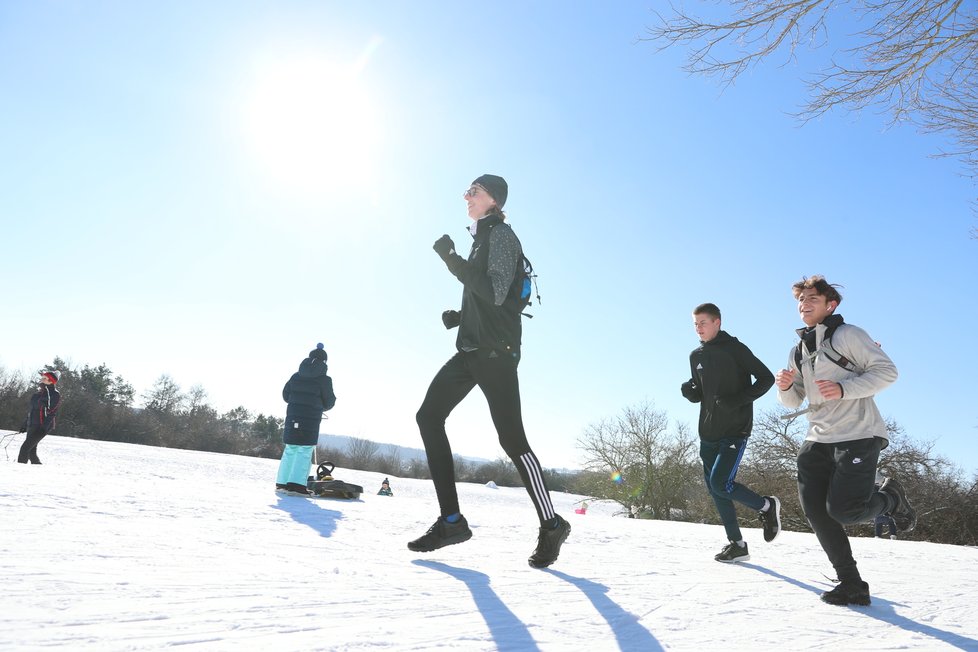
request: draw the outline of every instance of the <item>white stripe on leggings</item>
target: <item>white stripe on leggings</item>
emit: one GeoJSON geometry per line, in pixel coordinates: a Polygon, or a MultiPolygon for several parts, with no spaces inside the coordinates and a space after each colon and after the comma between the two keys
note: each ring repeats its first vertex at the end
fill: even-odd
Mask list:
{"type": "Polygon", "coordinates": [[[530,479],[530,485],[529,489],[543,516],[544,520],[549,520],[555,518],[555,512],[548,492],[545,486],[538,460],[531,453],[527,453],[520,456],[520,459],[524,466],[530,479]]]}

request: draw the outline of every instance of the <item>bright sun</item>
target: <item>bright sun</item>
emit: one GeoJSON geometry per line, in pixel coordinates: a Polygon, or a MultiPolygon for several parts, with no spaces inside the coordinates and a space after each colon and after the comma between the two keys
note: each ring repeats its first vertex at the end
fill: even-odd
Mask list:
{"type": "Polygon", "coordinates": [[[379,123],[375,106],[359,76],[362,65],[340,67],[317,54],[264,60],[258,67],[244,109],[244,126],[249,148],[263,172],[275,185],[292,192],[319,192],[362,185],[369,181],[379,135],[379,123]]]}

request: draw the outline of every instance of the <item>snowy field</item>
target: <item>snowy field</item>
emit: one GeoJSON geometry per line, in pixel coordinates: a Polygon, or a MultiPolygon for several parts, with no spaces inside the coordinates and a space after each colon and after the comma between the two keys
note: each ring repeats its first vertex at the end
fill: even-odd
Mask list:
{"type": "Polygon", "coordinates": [[[15,464],[20,434],[0,459],[0,649],[5,650],[375,650],[723,650],[978,650],[978,553],[976,549],[916,542],[853,539],[855,555],[872,594],[872,607],[833,608],[817,599],[830,586],[831,568],[812,534],[787,532],[766,545],[751,516],[744,520],[752,561],[737,565],[718,564],[712,557],[726,541],[719,526],[613,518],[614,506],[593,503],[585,516],[573,513],[580,496],[554,493],[555,505],[574,527],[558,561],[549,570],[533,570],[525,562],[534,545],[538,523],[524,490],[460,484],[461,505],[475,535],[469,542],[424,555],[407,551],[405,542],[423,533],[438,514],[431,482],[390,477],[394,498],[376,496],[383,475],[337,468],[335,477],[365,486],[358,501],[286,497],[273,492],[277,461],[49,436],[40,445],[41,466],[15,464]]]}

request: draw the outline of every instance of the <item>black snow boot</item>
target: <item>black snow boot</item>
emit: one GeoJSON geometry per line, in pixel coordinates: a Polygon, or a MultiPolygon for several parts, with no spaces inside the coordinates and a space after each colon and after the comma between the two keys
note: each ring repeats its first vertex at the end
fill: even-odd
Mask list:
{"type": "Polygon", "coordinates": [[[539,531],[538,543],[534,552],[528,559],[529,565],[534,568],[544,568],[549,566],[557,560],[562,545],[571,532],[571,525],[557,514],[554,518],[555,523],[554,527],[541,527],[539,531]]]}
{"type": "Polygon", "coordinates": [[[902,486],[895,478],[889,477],[884,480],[880,487],[880,491],[886,494],[894,505],[888,513],[892,516],[899,532],[907,532],[913,530],[916,525],[917,518],[915,509],[910,504],[907,498],[905,491],[902,486]]]}
{"type": "Polygon", "coordinates": [[[773,542],[781,531],[781,526],[780,513],[781,509],[780,500],[776,497],[770,496],[766,498],[770,501],[768,510],[762,512],[758,512],[763,531],[763,537],[766,542],[773,542]]]}
{"type": "Polygon", "coordinates": [[[306,486],[296,483],[289,482],[285,488],[287,492],[307,496],[312,494],[312,492],[308,490],[306,486]]]}
{"type": "Polygon", "coordinates": [[[464,516],[460,516],[459,520],[454,523],[450,523],[441,517],[429,528],[426,534],[408,543],[407,547],[411,550],[417,552],[430,552],[446,546],[461,543],[468,540],[473,536],[464,516]]]}
{"type": "Polygon", "coordinates": [[[714,557],[716,561],[724,563],[731,563],[736,562],[749,561],[750,557],[746,541],[742,547],[736,542],[731,541],[714,557]]]}
{"type": "Polygon", "coordinates": [[[867,606],[871,604],[868,584],[864,581],[860,580],[842,580],[835,588],[822,594],[820,599],[829,604],[841,606],[850,605],[856,605],[867,606]]]}

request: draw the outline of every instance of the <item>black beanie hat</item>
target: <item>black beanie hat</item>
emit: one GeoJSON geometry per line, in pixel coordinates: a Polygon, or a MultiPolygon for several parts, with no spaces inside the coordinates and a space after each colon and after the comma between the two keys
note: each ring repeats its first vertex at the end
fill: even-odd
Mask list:
{"type": "Polygon", "coordinates": [[[317,348],[310,352],[308,357],[314,359],[319,359],[326,363],[327,355],[324,349],[324,345],[321,343],[317,343],[317,348]]]}
{"type": "Polygon", "coordinates": [[[499,208],[502,209],[507,199],[508,193],[508,184],[502,177],[490,174],[483,174],[474,180],[471,184],[483,187],[494,200],[499,208]]]}

